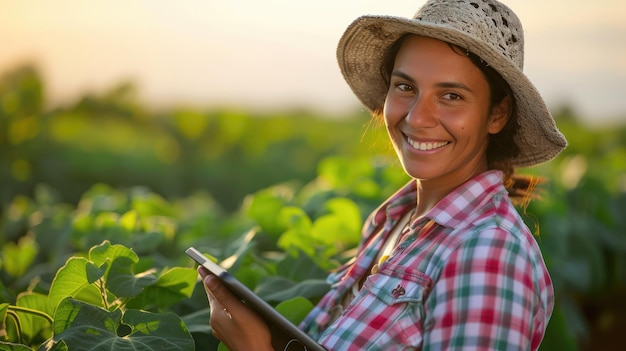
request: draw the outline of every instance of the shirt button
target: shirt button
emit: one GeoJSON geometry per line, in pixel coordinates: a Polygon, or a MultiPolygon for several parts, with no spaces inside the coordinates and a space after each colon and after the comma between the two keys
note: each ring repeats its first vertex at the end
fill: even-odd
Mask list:
{"type": "Polygon", "coordinates": [[[406,293],[405,289],[399,284],[398,285],[398,286],[394,288],[391,292],[391,294],[394,298],[398,298],[406,293]]]}

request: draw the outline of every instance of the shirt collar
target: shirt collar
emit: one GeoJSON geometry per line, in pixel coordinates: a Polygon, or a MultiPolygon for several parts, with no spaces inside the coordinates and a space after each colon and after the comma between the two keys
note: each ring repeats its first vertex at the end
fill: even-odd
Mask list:
{"type": "Polygon", "coordinates": [[[439,224],[446,227],[453,228],[458,227],[461,223],[470,221],[474,218],[480,215],[480,211],[475,210],[485,207],[483,205],[489,202],[499,194],[505,196],[509,195],[503,184],[503,172],[496,170],[491,170],[480,174],[471,179],[454,190],[445,197],[425,215],[439,224]]]}
{"type": "MultiPolygon", "coordinates": [[[[426,213],[424,217],[431,219],[440,225],[451,228],[457,227],[461,223],[467,221],[477,215],[473,209],[480,208],[485,203],[489,201],[497,194],[509,195],[503,185],[503,172],[496,170],[490,170],[476,176],[454,190],[442,199],[439,203],[426,213]]],[[[411,180],[394,194],[376,210],[372,222],[376,226],[383,224],[391,227],[408,211],[415,207],[417,195],[417,185],[416,180],[411,180]]]]}

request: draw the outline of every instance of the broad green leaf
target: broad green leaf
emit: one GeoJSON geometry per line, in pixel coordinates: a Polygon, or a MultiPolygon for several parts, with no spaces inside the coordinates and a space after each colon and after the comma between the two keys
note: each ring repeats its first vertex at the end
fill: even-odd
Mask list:
{"type": "Polygon", "coordinates": [[[316,258],[317,263],[326,267],[331,256],[357,244],[360,237],[361,220],[359,208],[352,200],[345,198],[334,198],[327,201],[325,205],[327,213],[321,216],[311,223],[309,218],[302,210],[295,208],[286,208],[281,211],[280,218],[286,224],[288,228],[279,239],[278,246],[292,255],[297,256],[300,250],[307,255],[316,258]]]}
{"type": "Polygon", "coordinates": [[[280,248],[292,255],[298,255],[299,252],[304,252],[307,256],[315,257],[318,252],[327,250],[327,246],[322,241],[312,237],[309,230],[304,233],[296,229],[289,229],[283,233],[277,243],[280,248]]]}
{"type": "Polygon", "coordinates": [[[351,174],[354,169],[348,159],[343,157],[336,156],[334,157],[328,157],[322,160],[318,165],[318,172],[319,176],[329,183],[332,187],[337,188],[346,187],[352,182],[354,178],[351,174]]]}
{"type": "Polygon", "coordinates": [[[119,229],[119,224],[118,224],[120,216],[117,212],[103,212],[95,215],[95,227],[100,230],[115,230],[119,229]]]}
{"type": "Polygon", "coordinates": [[[363,179],[371,177],[374,170],[369,159],[350,159],[346,157],[339,156],[335,157],[329,157],[321,161],[319,165],[318,170],[320,177],[330,183],[334,188],[343,189],[351,189],[363,179]]]}
{"type": "Polygon", "coordinates": [[[186,351],[194,349],[194,341],[181,319],[177,316],[171,313],[158,314],[135,310],[127,310],[124,314],[120,309],[112,312],[69,298],[60,303],[55,314],[54,338],[57,342],[61,340],[67,344],[69,350],[76,351],[108,351],[112,350],[121,351],[151,350],[168,351],[186,351]]]}
{"type": "Polygon", "coordinates": [[[3,264],[3,269],[10,275],[14,277],[20,277],[26,272],[34,260],[39,250],[37,243],[32,235],[28,235],[21,238],[17,243],[9,242],[3,244],[1,252],[3,264]]]}
{"type": "Polygon", "coordinates": [[[102,278],[106,273],[110,265],[110,261],[107,261],[104,263],[99,267],[94,264],[90,262],[87,262],[85,267],[86,269],[87,283],[92,284],[102,278]]]}
{"type": "Polygon", "coordinates": [[[64,298],[69,296],[98,305],[102,305],[102,298],[100,290],[89,282],[87,274],[87,265],[92,265],[87,259],[80,257],[71,257],[64,266],[58,270],[50,288],[48,296],[51,306],[55,306],[64,298]]]}
{"type": "Polygon", "coordinates": [[[362,222],[358,206],[356,204],[354,201],[348,198],[335,198],[329,200],[326,204],[326,209],[331,213],[340,216],[345,219],[346,226],[352,229],[357,231],[361,229],[362,222]]]}
{"type": "Polygon", "coordinates": [[[76,235],[83,235],[88,232],[94,230],[94,217],[93,217],[87,213],[77,213],[72,219],[72,228],[76,235]]]}
{"type": "Polygon", "coordinates": [[[95,217],[88,213],[84,213],[78,212],[72,219],[72,226],[70,236],[71,243],[76,247],[82,249],[86,249],[92,246],[93,243],[98,243],[95,241],[93,236],[97,235],[101,237],[97,230],[95,228],[95,217]]]}
{"type": "Polygon", "coordinates": [[[146,287],[154,283],[158,278],[151,272],[145,272],[141,274],[134,274],[133,270],[134,262],[128,257],[121,256],[115,258],[112,262],[106,278],[106,287],[114,294],[118,297],[130,297],[138,295],[146,287]]]}
{"type": "Polygon", "coordinates": [[[7,303],[2,303],[4,304],[0,304],[0,340],[18,340],[17,330],[16,329],[19,324],[19,316],[14,314],[14,310],[9,312],[10,307],[11,309],[11,304],[7,303]]]}
{"type": "Polygon", "coordinates": [[[174,267],[161,274],[156,282],[144,288],[142,292],[129,301],[126,306],[129,308],[133,308],[149,310],[162,310],[182,300],[190,297],[194,289],[198,274],[196,269],[190,268],[174,267]]]}
{"type": "Polygon", "coordinates": [[[136,230],[138,223],[139,219],[136,211],[134,210],[130,210],[122,215],[119,220],[119,225],[123,228],[128,232],[133,232],[136,230]]]}
{"type": "Polygon", "coordinates": [[[284,229],[282,225],[277,220],[280,209],[287,205],[287,201],[283,195],[275,189],[272,188],[259,191],[250,197],[247,213],[248,216],[256,221],[263,230],[273,237],[278,237],[284,229]]]}
{"type": "MultiPolygon", "coordinates": [[[[253,228],[242,235],[238,237],[233,237],[231,241],[226,244],[223,250],[223,254],[231,254],[220,263],[224,267],[232,272],[236,272],[240,267],[245,257],[256,245],[255,239],[257,235],[257,228],[253,228]]],[[[215,258],[211,255],[208,256],[212,259],[215,258]]],[[[217,263],[217,258],[213,261],[217,263]]]]}
{"type": "Polygon", "coordinates": [[[368,198],[373,198],[380,194],[381,189],[379,184],[374,180],[370,178],[363,178],[355,182],[353,186],[353,192],[357,195],[361,197],[368,198]]]}
{"type": "Polygon", "coordinates": [[[162,245],[167,239],[163,232],[157,231],[151,231],[147,232],[135,233],[133,235],[132,244],[133,250],[138,253],[152,253],[158,250],[158,247],[162,245]]]}
{"type": "Polygon", "coordinates": [[[343,250],[355,245],[358,243],[359,235],[359,231],[352,228],[347,224],[344,218],[339,215],[333,214],[329,215],[325,215],[319,218],[314,222],[312,230],[312,236],[315,240],[323,243],[328,247],[332,247],[335,252],[343,250]]]}
{"type": "Polygon", "coordinates": [[[278,304],[275,309],[290,321],[294,324],[297,325],[307,316],[314,306],[309,300],[303,297],[296,297],[289,300],[284,301],[278,304]]]}
{"type": "Polygon", "coordinates": [[[257,294],[266,301],[275,302],[285,301],[297,297],[303,297],[309,299],[316,299],[321,297],[329,290],[329,286],[324,280],[316,279],[308,279],[298,283],[284,278],[271,276],[266,278],[257,286],[256,291],[257,294]]]}
{"type": "Polygon", "coordinates": [[[285,277],[297,282],[309,279],[326,279],[328,272],[317,265],[313,259],[309,256],[304,254],[301,254],[295,257],[288,255],[277,264],[277,276],[285,277]]]}
{"type": "Polygon", "coordinates": [[[308,215],[304,211],[303,209],[293,206],[288,206],[281,208],[277,216],[278,223],[285,228],[291,228],[303,233],[310,231],[312,226],[312,222],[308,215]]]}
{"type": "Polygon", "coordinates": [[[52,336],[52,316],[55,309],[50,304],[47,296],[39,293],[24,293],[17,297],[16,306],[27,308],[29,310],[19,310],[15,312],[19,315],[21,323],[21,330],[23,337],[28,343],[36,337],[39,336],[44,338],[48,338],[52,336]]]}
{"type": "Polygon", "coordinates": [[[133,189],[131,204],[132,209],[135,210],[140,217],[162,216],[167,217],[173,217],[176,215],[176,211],[172,205],[159,195],[148,191],[144,188],[137,188],[133,189]]]}
{"type": "Polygon", "coordinates": [[[128,199],[127,194],[116,190],[108,184],[100,183],[96,183],[83,194],[80,203],[80,207],[90,213],[93,214],[105,211],[118,211],[126,206],[128,199]]]}
{"type": "Polygon", "coordinates": [[[279,213],[278,217],[280,222],[286,229],[279,238],[277,245],[288,253],[297,254],[297,251],[301,251],[310,256],[315,256],[317,250],[322,243],[314,238],[311,233],[312,225],[311,219],[300,209],[296,207],[284,207],[279,213]]]}
{"type": "Polygon", "coordinates": [[[113,261],[119,257],[125,257],[129,258],[131,262],[136,263],[139,261],[137,254],[130,249],[123,245],[118,245],[120,244],[112,245],[107,239],[99,245],[92,247],[89,252],[89,258],[92,262],[98,266],[100,266],[108,260],[113,261]]]}
{"type": "Polygon", "coordinates": [[[345,198],[335,198],[328,201],[326,207],[330,213],[320,217],[313,224],[312,235],[316,238],[330,245],[335,245],[336,249],[343,249],[357,244],[360,237],[360,232],[362,223],[358,206],[352,200],[345,198]]]}
{"type": "Polygon", "coordinates": [[[153,215],[149,216],[142,217],[140,222],[141,226],[140,230],[149,233],[158,233],[161,234],[153,239],[159,239],[155,243],[160,243],[166,240],[173,240],[176,234],[178,227],[177,221],[170,217],[153,215]]]}
{"type": "Polygon", "coordinates": [[[157,282],[157,285],[168,288],[179,293],[183,296],[190,297],[194,289],[194,285],[197,278],[197,271],[194,269],[178,267],[174,267],[166,271],[160,276],[157,282]]]}
{"type": "Polygon", "coordinates": [[[302,251],[310,256],[314,256],[320,244],[320,242],[314,242],[315,240],[311,234],[312,225],[311,220],[304,211],[296,207],[285,207],[279,211],[278,220],[282,227],[286,228],[278,240],[278,246],[287,252],[295,255],[298,250],[302,251]]]}
{"type": "Polygon", "coordinates": [[[207,305],[207,307],[201,309],[184,316],[182,318],[189,331],[192,333],[200,333],[211,334],[211,329],[209,323],[210,315],[210,311],[207,305]]]}
{"type": "Polygon", "coordinates": [[[257,286],[260,281],[269,274],[266,268],[258,265],[248,265],[243,265],[238,269],[234,275],[241,283],[252,289],[257,286]]]}

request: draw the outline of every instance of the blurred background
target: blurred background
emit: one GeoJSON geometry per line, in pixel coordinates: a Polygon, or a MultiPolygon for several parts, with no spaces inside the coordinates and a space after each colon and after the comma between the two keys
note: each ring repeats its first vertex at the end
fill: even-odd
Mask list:
{"type": "MultiPolygon", "coordinates": [[[[344,111],[359,106],[337,71],[334,52],[336,44],[345,27],[355,18],[364,14],[382,14],[411,16],[424,1],[398,0],[394,1],[358,0],[296,2],[285,0],[212,1],[192,0],[181,3],[142,0],[129,2],[120,0],[102,1],[58,0],[42,2],[33,0],[13,1],[1,0],[0,25],[0,69],[5,71],[25,62],[35,63],[45,81],[47,104],[69,103],[85,92],[99,92],[122,81],[132,81],[140,87],[138,98],[154,107],[188,104],[199,106],[229,105],[271,109],[287,106],[311,107],[317,110],[344,111]]],[[[601,121],[618,121],[626,109],[626,101],[620,97],[626,89],[626,26],[623,20],[626,7],[620,0],[602,0],[592,3],[562,0],[512,0],[506,2],[519,16],[525,26],[526,46],[525,71],[551,106],[570,105],[595,124],[601,121]]]]}
{"type": "MultiPolygon", "coordinates": [[[[382,130],[369,122],[369,117],[342,79],[335,61],[335,46],[346,25],[361,14],[411,15],[425,1],[319,0],[306,3],[283,0],[184,1],[58,0],[42,2],[0,0],[0,215],[3,221],[0,243],[16,241],[27,232],[28,226],[7,229],[16,200],[50,194],[57,202],[75,206],[96,183],[122,189],[138,186],[147,187],[169,202],[201,192],[213,197],[221,214],[238,211],[247,194],[275,184],[294,180],[304,184],[317,178],[319,162],[332,155],[356,158],[391,154],[382,130]]],[[[525,26],[526,46],[525,72],[540,90],[571,146],[553,162],[531,170],[550,179],[543,201],[530,208],[540,218],[541,244],[555,279],[559,308],[552,323],[547,345],[561,345],[548,350],[622,350],[619,332],[626,330],[626,81],[626,4],[617,0],[600,0],[593,3],[563,0],[511,0],[506,2],[519,16],[525,26]]]]}

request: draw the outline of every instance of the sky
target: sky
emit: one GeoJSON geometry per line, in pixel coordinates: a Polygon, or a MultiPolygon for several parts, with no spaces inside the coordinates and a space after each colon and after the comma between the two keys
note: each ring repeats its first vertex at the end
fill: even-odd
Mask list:
{"type": "MultiPolygon", "coordinates": [[[[0,0],[0,75],[25,62],[35,63],[43,75],[49,102],[53,104],[72,102],[86,92],[99,93],[127,80],[136,83],[141,101],[156,107],[183,105],[200,107],[229,106],[270,109],[300,106],[322,111],[347,111],[361,106],[341,77],[335,58],[336,44],[347,25],[360,15],[379,14],[410,17],[425,0],[216,0],[191,0],[177,1],[155,0],[0,0]]],[[[626,20],[626,3],[622,0],[510,0],[504,2],[517,13],[525,27],[525,72],[543,96],[551,110],[567,104],[589,122],[626,121],[626,20]]]]}

